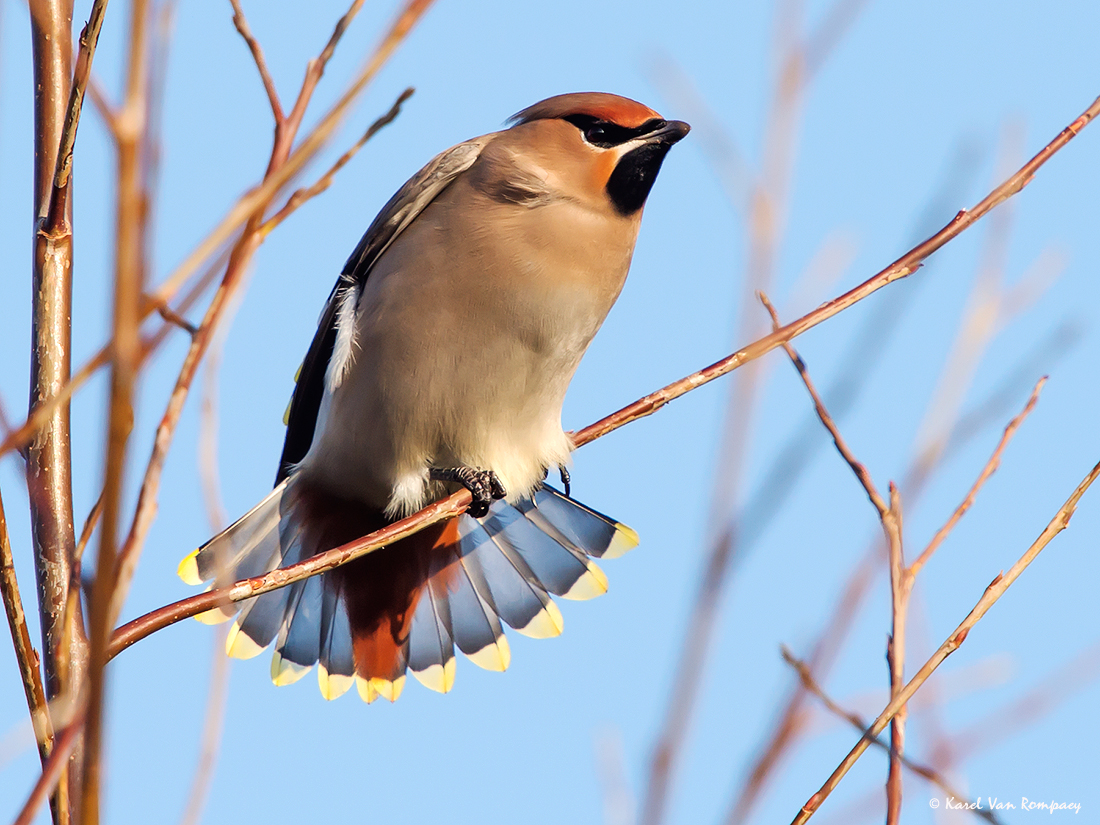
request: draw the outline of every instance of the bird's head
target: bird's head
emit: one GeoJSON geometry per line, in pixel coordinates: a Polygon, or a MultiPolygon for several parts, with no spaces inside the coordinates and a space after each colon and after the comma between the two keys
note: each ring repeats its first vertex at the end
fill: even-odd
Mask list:
{"type": "Polygon", "coordinates": [[[689,124],[679,121],[667,121],[649,107],[628,98],[606,93],[587,92],[558,95],[534,104],[513,116],[510,133],[519,141],[542,155],[544,163],[582,198],[600,198],[622,217],[636,217],[644,205],[668,150],[690,131],[689,124]]]}

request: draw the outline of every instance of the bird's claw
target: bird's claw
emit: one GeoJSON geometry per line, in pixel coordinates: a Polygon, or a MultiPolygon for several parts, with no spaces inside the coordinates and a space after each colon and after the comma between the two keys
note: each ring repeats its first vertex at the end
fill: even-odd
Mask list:
{"type": "Polygon", "coordinates": [[[479,518],[486,515],[492,502],[505,497],[508,493],[494,471],[463,466],[455,468],[431,468],[428,475],[432,480],[459,483],[471,493],[472,501],[467,511],[472,517],[479,518]]]}
{"type": "MultiPolygon", "coordinates": [[[[558,465],[558,469],[561,481],[564,488],[564,493],[566,497],[570,497],[571,476],[569,470],[563,465],[558,465]]],[[[544,468],[542,478],[545,481],[549,473],[549,468],[544,468]]]]}
{"type": "Polygon", "coordinates": [[[566,497],[570,497],[571,476],[569,470],[563,465],[559,465],[558,469],[561,481],[564,489],[564,493],[566,497]]]}

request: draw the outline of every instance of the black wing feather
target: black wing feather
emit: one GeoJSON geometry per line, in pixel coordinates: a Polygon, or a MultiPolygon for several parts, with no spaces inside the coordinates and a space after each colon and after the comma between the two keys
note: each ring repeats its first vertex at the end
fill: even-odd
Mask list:
{"type": "Polygon", "coordinates": [[[337,331],[336,324],[340,289],[344,279],[340,279],[334,287],[320,319],[319,326],[301,367],[290,404],[285,440],[275,482],[276,486],[288,476],[295,465],[304,458],[311,445],[322,398],[325,390],[325,374],[334,349],[337,331]]]}

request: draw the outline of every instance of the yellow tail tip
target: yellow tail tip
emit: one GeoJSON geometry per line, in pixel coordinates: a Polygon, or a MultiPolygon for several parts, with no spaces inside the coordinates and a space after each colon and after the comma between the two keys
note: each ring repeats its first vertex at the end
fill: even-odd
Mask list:
{"type": "Polygon", "coordinates": [[[193,586],[202,585],[202,580],[198,570],[197,561],[197,557],[201,550],[201,548],[192,552],[182,559],[177,568],[177,575],[187,584],[193,586]]]}
{"type": "Polygon", "coordinates": [[[637,532],[628,526],[617,522],[615,535],[602,557],[609,559],[618,558],[634,548],[640,543],[640,538],[637,532]]]}

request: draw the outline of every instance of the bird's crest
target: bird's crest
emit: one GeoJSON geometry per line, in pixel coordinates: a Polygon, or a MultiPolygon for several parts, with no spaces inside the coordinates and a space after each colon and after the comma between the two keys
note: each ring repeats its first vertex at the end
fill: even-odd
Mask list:
{"type": "Polygon", "coordinates": [[[586,115],[629,128],[635,128],[652,119],[660,118],[659,114],[648,107],[631,99],[607,93],[588,92],[563,94],[545,99],[521,111],[510,118],[509,123],[520,124],[542,119],[564,118],[573,115],[586,115]]]}

